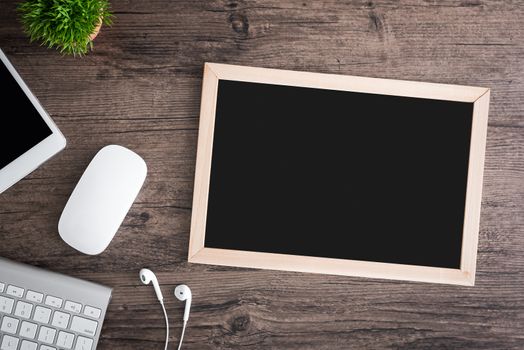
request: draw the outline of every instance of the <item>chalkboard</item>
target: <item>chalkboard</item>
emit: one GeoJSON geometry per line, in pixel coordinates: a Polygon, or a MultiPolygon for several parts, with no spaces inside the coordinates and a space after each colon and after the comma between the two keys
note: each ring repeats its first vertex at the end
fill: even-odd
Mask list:
{"type": "Polygon", "coordinates": [[[198,244],[198,251],[190,250],[189,261],[229,265],[293,270],[464,284],[473,284],[474,272],[466,261],[476,254],[482,170],[485,136],[487,108],[479,118],[480,98],[486,99],[487,89],[270,70],[212,64],[208,69],[214,77],[212,95],[207,97],[204,80],[191,245],[198,244]],[[308,263],[324,265],[321,270],[304,268],[308,263]],[[362,91],[362,79],[370,86],[376,85],[372,91],[362,91]],[[322,85],[323,78],[329,84],[339,81],[332,89],[322,85]],[[198,171],[206,157],[205,176],[198,171]],[[199,185],[207,187],[201,195],[199,185]],[[339,267],[349,262],[345,271],[339,267]],[[206,177],[201,185],[198,179],[206,177]]]}

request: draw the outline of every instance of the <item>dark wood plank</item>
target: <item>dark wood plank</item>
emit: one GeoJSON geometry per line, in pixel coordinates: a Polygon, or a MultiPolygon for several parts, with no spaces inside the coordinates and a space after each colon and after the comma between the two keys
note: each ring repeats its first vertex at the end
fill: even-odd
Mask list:
{"type": "MultiPolygon", "coordinates": [[[[524,349],[524,156],[524,7],[521,2],[472,0],[456,1],[322,1],[112,1],[116,17],[114,27],[102,29],[93,53],[83,58],[63,57],[56,52],[28,42],[17,19],[14,0],[4,0],[0,6],[0,44],[69,140],[67,149],[0,196],[0,255],[6,257],[114,286],[114,295],[102,334],[100,349],[161,349],[164,335],[163,317],[152,290],[138,282],[138,269],[148,266],[157,272],[167,297],[177,284],[186,282],[193,289],[194,301],[184,349],[524,349]],[[483,86],[492,88],[478,262],[477,283],[473,288],[207,266],[187,264],[187,254],[203,62],[207,61],[241,64],[277,68],[483,86]],[[120,231],[106,252],[97,257],[82,256],[63,243],[57,233],[57,221],[69,195],[96,150],[111,142],[136,150],[148,163],[149,173],[144,187],[120,231]]],[[[166,298],[174,343],[179,339],[183,306],[172,297],[166,298]]]]}

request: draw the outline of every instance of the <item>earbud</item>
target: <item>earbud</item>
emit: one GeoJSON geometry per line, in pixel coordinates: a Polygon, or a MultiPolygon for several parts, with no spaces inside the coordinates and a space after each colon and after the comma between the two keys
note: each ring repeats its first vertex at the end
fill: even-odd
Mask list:
{"type": "Polygon", "coordinates": [[[157,279],[155,275],[151,270],[145,268],[140,270],[139,276],[142,283],[147,285],[151,283],[152,281],[158,300],[163,303],[163,296],[157,279]]]}
{"type": "Polygon", "coordinates": [[[174,293],[177,299],[181,301],[185,301],[186,302],[183,319],[184,323],[188,321],[190,310],[192,299],[192,294],[190,289],[187,285],[181,284],[183,285],[178,285],[175,289],[174,293]]]}
{"type": "Polygon", "coordinates": [[[140,270],[139,275],[140,279],[142,283],[147,285],[152,282],[155,290],[156,295],[159,301],[163,311],[165,317],[166,329],[166,333],[165,346],[164,350],[167,350],[169,341],[169,322],[166,310],[163,301],[163,296],[157,279],[155,275],[151,270],[145,268],[140,270]]]}

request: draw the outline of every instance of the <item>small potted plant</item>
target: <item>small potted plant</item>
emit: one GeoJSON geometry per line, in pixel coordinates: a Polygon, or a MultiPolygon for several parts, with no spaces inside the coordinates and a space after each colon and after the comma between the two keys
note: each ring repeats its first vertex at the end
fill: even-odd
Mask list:
{"type": "Polygon", "coordinates": [[[85,55],[93,46],[93,41],[103,24],[110,25],[112,16],[110,12],[108,0],[26,0],[17,7],[21,14],[21,20],[27,33],[30,37],[31,42],[35,40],[41,41],[42,45],[58,48],[62,54],[85,55]]]}

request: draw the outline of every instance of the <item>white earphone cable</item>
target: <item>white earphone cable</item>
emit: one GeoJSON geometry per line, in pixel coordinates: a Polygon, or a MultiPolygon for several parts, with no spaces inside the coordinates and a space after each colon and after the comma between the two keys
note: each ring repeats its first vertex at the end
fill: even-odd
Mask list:
{"type": "Polygon", "coordinates": [[[169,323],[167,314],[163,301],[160,301],[160,303],[162,307],[165,318],[166,328],[166,333],[165,346],[165,350],[169,349],[168,348],[169,338],[169,323]]]}
{"type": "Polygon", "coordinates": [[[182,349],[181,348],[184,336],[187,323],[187,321],[185,321],[184,320],[183,327],[180,340],[179,343],[178,350],[182,349]]]}

